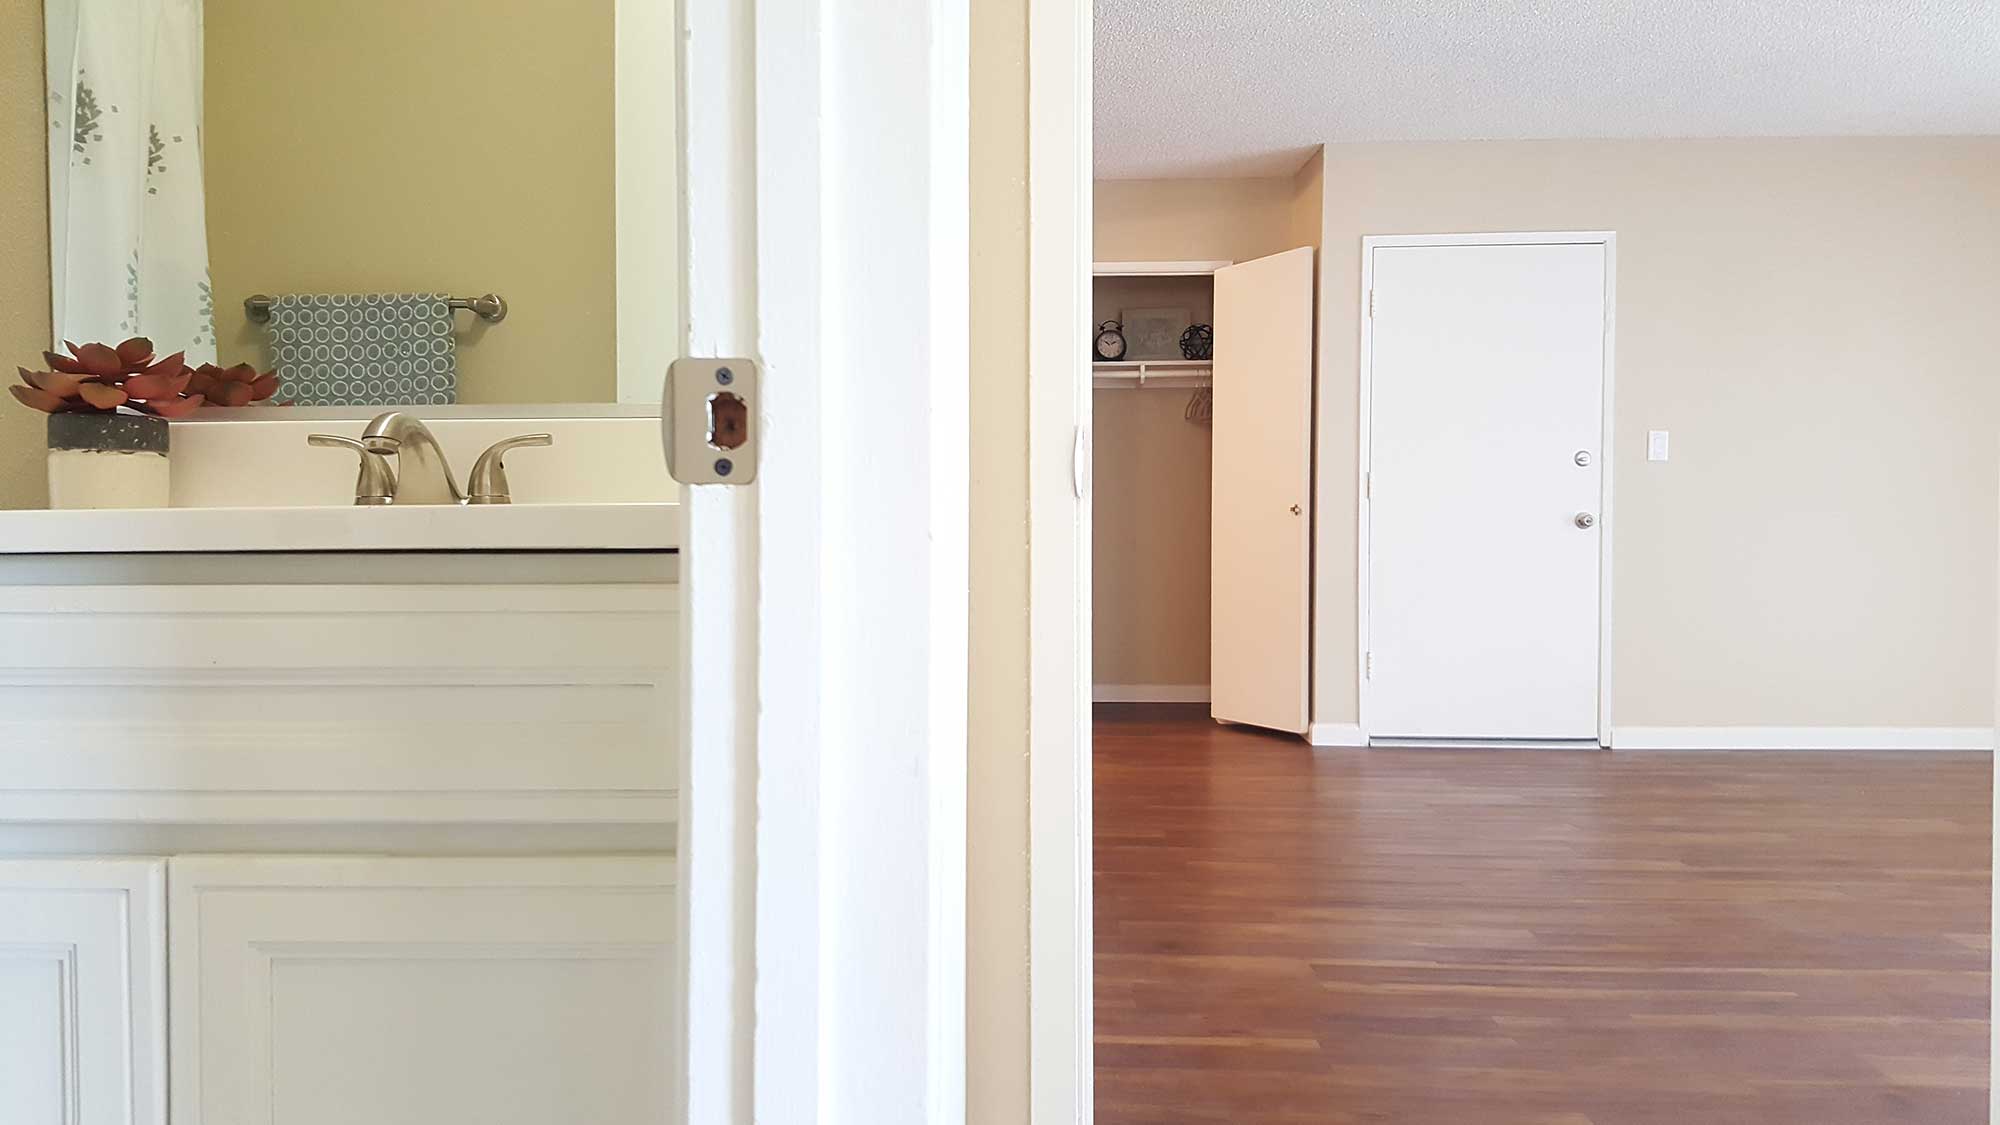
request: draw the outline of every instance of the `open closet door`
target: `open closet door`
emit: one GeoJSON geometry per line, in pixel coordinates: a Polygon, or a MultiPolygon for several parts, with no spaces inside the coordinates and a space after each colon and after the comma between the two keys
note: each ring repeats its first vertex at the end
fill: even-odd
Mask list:
{"type": "Polygon", "coordinates": [[[1308,684],[1313,285],[1314,249],[1302,248],[1216,270],[1214,286],[1211,668],[1211,715],[1217,719],[1303,734],[1308,724],[1308,684]]]}

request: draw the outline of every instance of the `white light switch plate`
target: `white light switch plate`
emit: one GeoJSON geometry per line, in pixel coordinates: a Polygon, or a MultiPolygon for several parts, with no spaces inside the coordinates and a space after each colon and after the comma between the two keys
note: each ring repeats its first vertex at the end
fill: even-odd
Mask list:
{"type": "Polygon", "coordinates": [[[1655,462],[1665,462],[1669,460],[1669,432],[1664,430],[1653,430],[1648,433],[1648,443],[1647,460],[1655,462]]]}

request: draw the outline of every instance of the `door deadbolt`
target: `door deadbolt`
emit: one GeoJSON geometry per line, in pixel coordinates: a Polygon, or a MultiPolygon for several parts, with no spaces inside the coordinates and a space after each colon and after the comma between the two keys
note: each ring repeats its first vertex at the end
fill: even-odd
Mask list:
{"type": "Polygon", "coordinates": [[[1574,522],[1575,526],[1581,529],[1588,529],[1594,526],[1595,522],[1595,517],[1589,513],[1578,513],[1574,518],[1574,522]]]}
{"type": "Polygon", "coordinates": [[[1586,450],[1582,450],[1575,454],[1573,459],[1575,464],[1580,467],[1586,467],[1590,465],[1592,460],[1592,456],[1590,452],[1586,450]]]}

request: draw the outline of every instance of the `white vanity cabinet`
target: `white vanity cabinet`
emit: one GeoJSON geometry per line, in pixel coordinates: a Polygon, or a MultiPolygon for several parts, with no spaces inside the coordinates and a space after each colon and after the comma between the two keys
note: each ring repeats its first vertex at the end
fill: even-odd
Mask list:
{"type": "Polygon", "coordinates": [[[0,1121],[8,1125],[160,1125],[166,1120],[166,1032],[164,862],[147,859],[0,860],[0,1121]]]}
{"type": "Polygon", "coordinates": [[[676,842],[680,774],[678,557],[670,543],[651,550],[316,551],[0,554],[0,1125],[550,1125],[658,1125],[677,1114],[681,961],[676,842]]]}
{"type": "Polygon", "coordinates": [[[170,859],[0,860],[0,1121],[10,1125],[414,1125],[460,1120],[495,1125],[588,1121],[602,1125],[655,1125],[673,1116],[677,973],[674,865],[670,856],[450,858],[340,856],[183,856],[170,859]]]}
{"type": "Polygon", "coordinates": [[[426,1125],[456,1121],[503,1125],[591,1122],[595,1125],[654,1125],[672,1118],[675,977],[672,861],[667,857],[456,859],[198,857],[174,859],[170,879],[171,1074],[175,1125],[426,1125]]]}

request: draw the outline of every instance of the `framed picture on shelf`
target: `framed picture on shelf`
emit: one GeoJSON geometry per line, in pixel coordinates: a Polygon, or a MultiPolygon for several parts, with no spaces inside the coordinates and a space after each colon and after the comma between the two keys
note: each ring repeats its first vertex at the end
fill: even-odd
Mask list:
{"type": "Polygon", "coordinates": [[[1126,358],[1134,360],[1161,359],[1181,359],[1180,338],[1192,323],[1191,311],[1186,308],[1132,308],[1123,310],[1122,321],[1126,345],[1126,358]]]}

